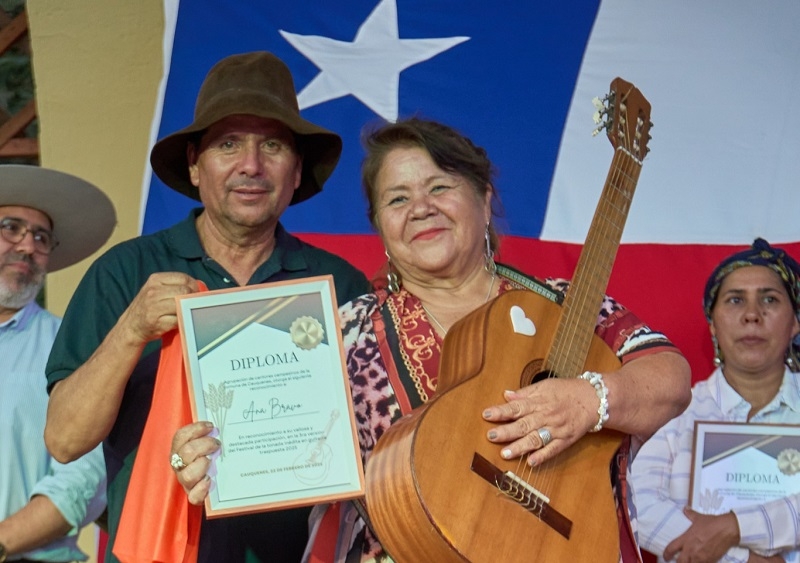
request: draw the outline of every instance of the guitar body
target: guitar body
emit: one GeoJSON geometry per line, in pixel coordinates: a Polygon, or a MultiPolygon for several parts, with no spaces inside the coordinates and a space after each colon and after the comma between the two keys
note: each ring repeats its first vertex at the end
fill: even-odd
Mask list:
{"type": "MultiPolygon", "coordinates": [[[[379,440],[367,466],[367,507],[381,542],[396,561],[551,562],[584,561],[619,562],[619,533],[608,467],[624,435],[606,430],[586,436],[530,476],[531,484],[545,483],[551,507],[572,523],[568,539],[471,469],[475,452],[503,471],[520,472],[519,460],[505,461],[500,456],[501,446],[488,442],[486,434],[493,425],[479,417],[485,407],[504,402],[503,391],[528,385],[531,375],[523,375],[530,362],[546,357],[562,307],[530,291],[519,290],[506,293],[461,320],[449,331],[443,350],[436,398],[399,421],[379,440]],[[531,337],[514,331],[510,311],[516,304],[535,325],[537,333],[531,337]]],[[[603,341],[594,336],[585,369],[604,372],[618,369],[620,363],[603,341]]]]}

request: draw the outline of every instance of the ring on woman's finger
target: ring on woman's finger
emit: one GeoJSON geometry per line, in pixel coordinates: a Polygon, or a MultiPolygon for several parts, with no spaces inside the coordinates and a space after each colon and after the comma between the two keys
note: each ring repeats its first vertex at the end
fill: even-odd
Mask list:
{"type": "Polygon", "coordinates": [[[181,456],[177,453],[172,453],[170,460],[170,464],[172,468],[176,471],[180,471],[188,465],[182,460],[181,456]]]}
{"type": "Polygon", "coordinates": [[[547,428],[538,428],[537,432],[542,442],[542,447],[546,447],[550,442],[552,440],[552,436],[550,432],[547,428]]]}

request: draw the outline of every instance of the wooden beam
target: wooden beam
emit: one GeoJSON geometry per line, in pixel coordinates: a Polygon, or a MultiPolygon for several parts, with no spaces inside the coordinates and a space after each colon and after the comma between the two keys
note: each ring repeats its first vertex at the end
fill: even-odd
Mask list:
{"type": "Polygon", "coordinates": [[[3,53],[23,35],[28,31],[28,23],[26,11],[24,10],[19,14],[6,26],[0,30],[0,53],[3,53]]]}
{"type": "Polygon", "coordinates": [[[15,137],[29,124],[36,118],[36,111],[35,100],[30,100],[19,112],[14,115],[5,123],[0,128],[0,148],[11,139],[15,137]]]}
{"type": "Polygon", "coordinates": [[[13,138],[0,147],[0,158],[39,158],[39,146],[38,139],[34,138],[13,138]]]}
{"type": "MultiPolygon", "coordinates": [[[[0,157],[7,158],[21,157],[39,159],[39,146],[38,139],[18,137],[23,131],[36,117],[36,107],[35,100],[31,100],[16,115],[10,116],[4,113],[0,130],[0,157]]],[[[23,10],[0,30],[0,54],[4,53],[22,37],[28,32],[28,25],[27,12],[23,10]]]]}

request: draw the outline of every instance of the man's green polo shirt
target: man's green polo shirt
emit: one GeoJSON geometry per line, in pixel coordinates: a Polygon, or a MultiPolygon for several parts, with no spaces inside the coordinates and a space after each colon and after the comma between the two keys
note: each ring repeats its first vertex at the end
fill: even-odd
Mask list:
{"type": "MultiPolygon", "coordinates": [[[[46,370],[49,390],[58,381],[65,378],[87,361],[138,293],[152,273],[173,271],[182,272],[204,282],[210,290],[237,287],[236,282],[224,269],[204,252],[194,222],[203,209],[194,209],[188,218],[168,229],[121,243],[104,254],[90,267],[71,299],[52,350],[46,370]]],[[[298,561],[307,540],[307,509],[292,510],[204,521],[198,562],[298,561]]],[[[108,478],[109,549],[105,561],[116,561],[109,551],[114,539],[136,452],[149,411],[158,364],[161,340],[147,344],[128,382],[117,419],[104,444],[108,478]]],[[[338,302],[342,304],[371,290],[365,276],[342,258],[307,244],[290,234],[279,224],[276,230],[276,246],[270,258],[256,270],[248,285],[332,274],[338,302]]]]}

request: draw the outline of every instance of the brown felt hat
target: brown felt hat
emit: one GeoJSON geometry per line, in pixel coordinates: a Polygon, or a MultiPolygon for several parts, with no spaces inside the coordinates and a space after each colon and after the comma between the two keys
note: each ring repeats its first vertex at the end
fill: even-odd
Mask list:
{"type": "Polygon", "coordinates": [[[292,76],[288,68],[279,58],[268,52],[254,52],[229,56],[215,64],[205,78],[198,95],[192,124],[158,141],[150,153],[151,166],[159,178],[171,188],[196,200],[200,199],[198,189],[190,182],[186,150],[188,142],[197,139],[198,135],[223,118],[238,114],[247,114],[281,121],[294,133],[299,151],[303,156],[303,170],[299,187],[295,190],[291,204],[303,201],[320,192],[324,183],[333,171],[341,154],[342,142],[339,136],[302,118],[300,114],[292,76]]]}
{"type": "Polygon", "coordinates": [[[46,214],[51,219],[53,232],[59,243],[50,254],[47,271],[53,272],[74,264],[94,253],[108,240],[116,225],[116,213],[112,202],[99,188],[80,178],[58,171],[37,166],[27,165],[6,164],[0,166],[0,206],[20,206],[36,209],[46,214]]]}

